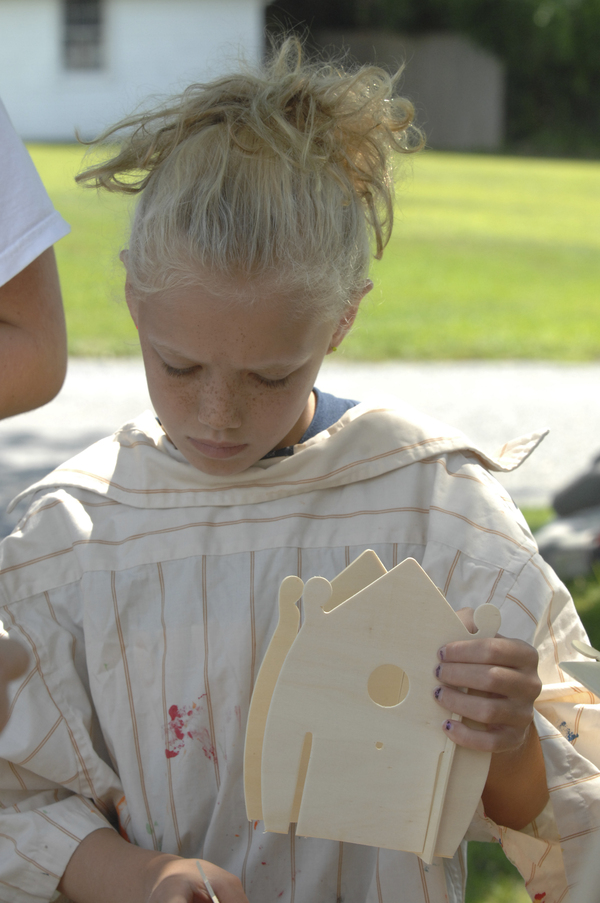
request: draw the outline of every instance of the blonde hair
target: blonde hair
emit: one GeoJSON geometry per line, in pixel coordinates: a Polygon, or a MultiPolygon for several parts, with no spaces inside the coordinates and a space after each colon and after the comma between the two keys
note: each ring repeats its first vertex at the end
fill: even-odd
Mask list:
{"type": "Polygon", "coordinates": [[[390,237],[393,221],[394,186],[392,152],[409,153],[422,147],[422,136],[412,125],[413,105],[394,93],[398,78],[370,65],[349,72],[331,64],[305,62],[299,40],[288,37],[259,70],[248,69],[189,88],[163,106],[127,118],[105,132],[93,143],[108,143],[123,129],[126,133],[117,155],[79,174],[76,179],[117,192],[141,193],[133,222],[128,259],[128,277],[134,292],[149,293],[199,282],[199,269],[245,282],[265,279],[300,299],[304,309],[316,307],[325,318],[337,316],[364,284],[372,249],[378,259],[390,237]]]}

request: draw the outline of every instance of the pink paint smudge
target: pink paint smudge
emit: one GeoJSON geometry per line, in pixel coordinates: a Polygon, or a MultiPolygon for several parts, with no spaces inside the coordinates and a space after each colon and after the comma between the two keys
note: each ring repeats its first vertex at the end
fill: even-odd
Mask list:
{"type": "Polygon", "coordinates": [[[202,728],[195,737],[200,740],[204,754],[209,760],[214,761],[216,756],[216,751],[211,742],[210,735],[208,729],[202,728]]]}
{"type": "Polygon", "coordinates": [[[202,701],[206,694],[203,694],[198,700],[190,705],[180,707],[174,704],[168,709],[169,720],[166,726],[166,743],[165,754],[168,759],[175,758],[185,748],[186,742],[198,740],[206,757],[213,762],[216,756],[216,751],[211,741],[209,730],[201,723],[204,719],[205,711],[202,701]]]}

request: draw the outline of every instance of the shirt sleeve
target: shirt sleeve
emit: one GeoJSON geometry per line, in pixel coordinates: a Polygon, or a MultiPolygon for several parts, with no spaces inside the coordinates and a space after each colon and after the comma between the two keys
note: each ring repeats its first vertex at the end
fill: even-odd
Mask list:
{"type": "Polygon", "coordinates": [[[596,837],[600,826],[600,703],[593,693],[566,676],[558,662],[582,658],[572,647],[572,639],[587,639],[569,593],[550,568],[536,555],[524,569],[511,590],[508,601],[533,612],[526,601],[546,595],[547,606],[537,623],[534,640],[540,656],[539,673],[544,687],[536,702],[534,723],[539,735],[545,763],[550,801],[542,814],[523,831],[516,831],[496,824],[484,814],[481,804],[470,829],[468,839],[491,840],[501,844],[505,853],[521,873],[531,898],[549,903],[559,903],[567,898],[568,891],[576,885],[584,863],[590,839],[596,837]]]}
{"type": "Polygon", "coordinates": [[[14,903],[40,903],[51,899],[73,852],[85,836],[99,828],[114,827],[119,823],[116,814],[123,796],[121,784],[111,765],[88,693],[82,633],[74,616],[80,587],[74,584],[57,590],[51,590],[2,608],[2,617],[10,635],[25,644],[31,656],[29,673],[18,683],[12,685],[11,717],[0,738],[0,899],[6,899],[1,888],[14,903]]]}
{"type": "Polygon", "coordinates": [[[53,206],[25,146],[15,132],[4,106],[0,100],[0,285],[5,284],[49,247],[69,232],[70,228],[53,206]]]}

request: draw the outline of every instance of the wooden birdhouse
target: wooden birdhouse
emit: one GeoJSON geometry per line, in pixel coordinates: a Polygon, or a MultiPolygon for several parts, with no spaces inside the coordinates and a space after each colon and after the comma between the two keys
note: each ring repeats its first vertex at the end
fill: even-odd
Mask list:
{"type": "Polygon", "coordinates": [[[287,833],[290,823],[297,823],[296,834],[415,852],[430,863],[434,855],[452,856],[468,828],[487,777],[491,754],[457,747],[442,729],[444,713],[434,698],[437,649],[449,642],[496,634],[501,618],[493,605],[482,605],[474,614],[479,633],[471,634],[417,562],[408,558],[388,573],[374,552],[365,552],[331,583],[318,576],[303,584],[299,577],[287,577],[280,586],[280,619],[256,682],[247,727],[244,778],[248,819],[263,819],[267,831],[287,833]],[[299,631],[298,599],[304,594],[304,623],[299,631]]]}

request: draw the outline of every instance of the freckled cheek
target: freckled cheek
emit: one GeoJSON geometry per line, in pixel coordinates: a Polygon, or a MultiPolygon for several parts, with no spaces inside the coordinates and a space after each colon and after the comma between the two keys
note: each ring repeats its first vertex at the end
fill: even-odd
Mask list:
{"type": "Polygon", "coordinates": [[[149,386],[152,401],[159,417],[166,424],[170,422],[172,426],[197,414],[197,400],[196,393],[191,385],[171,385],[165,384],[163,380],[159,380],[149,386]]]}
{"type": "Polygon", "coordinates": [[[296,394],[292,395],[286,394],[280,394],[275,390],[266,388],[257,393],[247,402],[246,411],[249,418],[266,433],[271,432],[279,438],[291,429],[302,413],[307,403],[309,391],[296,394]]]}

